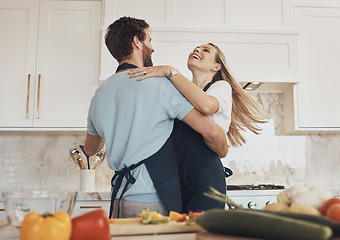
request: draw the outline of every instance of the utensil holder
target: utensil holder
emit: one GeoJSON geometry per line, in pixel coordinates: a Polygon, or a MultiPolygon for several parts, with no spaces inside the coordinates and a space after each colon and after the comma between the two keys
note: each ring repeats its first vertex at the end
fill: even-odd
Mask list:
{"type": "Polygon", "coordinates": [[[80,190],[86,191],[87,192],[91,192],[95,191],[95,170],[91,170],[85,169],[80,171],[80,190]]]}

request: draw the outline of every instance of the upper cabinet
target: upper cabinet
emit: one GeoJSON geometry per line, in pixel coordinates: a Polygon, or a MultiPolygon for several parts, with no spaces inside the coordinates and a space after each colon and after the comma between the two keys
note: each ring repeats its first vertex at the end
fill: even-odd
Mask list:
{"type": "Polygon", "coordinates": [[[319,131],[329,132],[340,131],[340,106],[339,108],[340,96],[339,92],[340,86],[340,76],[339,72],[340,58],[340,1],[302,1],[300,0],[295,2],[295,15],[296,27],[299,33],[299,60],[301,82],[288,91],[284,92],[285,113],[285,127],[287,132],[300,131],[319,131]]]}
{"type": "Polygon", "coordinates": [[[89,103],[98,85],[100,41],[101,1],[49,1],[27,0],[1,0],[0,5],[0,31],[2,36],[0,40],[0,123],[0,130],[4,131],[13,130],[71,130],[85,130],[89,103]]]}
{"type": "MultiPolygon", "coordinates": [[[[190,79],[192,75],[186,66],[187,56],[197,45],[210,42],[217,44],[225,54],[230,69],[238,81],[242,83],[255,81],[268,83],[260,86],[264,88],[279,83],[284,87],[288,84],[299,82],[297,47],[297,33],[294,29],[293,20],[293,0],[216,0],[212,1],[200,0],[145,0],[141,1],[125,0],[105,0],[104,20],[102,36],[104,36],[107,26],[120,17],[125,16],[131,16],[144,19],[150,24],[152,43],[155,50],[153,57],[154,65],[171,65],[175,67],[190,79]]],[[[117,64],[104,46],[102,52],[101,81],[105,79],[112,74],[117,64]]],[[[282,91],[279,87],[274,90],[282,91]]]]}

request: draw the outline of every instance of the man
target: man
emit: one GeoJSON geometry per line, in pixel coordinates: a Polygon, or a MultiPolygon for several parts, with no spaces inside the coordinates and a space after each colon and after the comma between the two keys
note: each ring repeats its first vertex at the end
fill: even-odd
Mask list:
{"type": "MultiPolygon", "coordinates": [[[[182,197],[174,142],[174,138],[181,138],[179,132],[173,131],[174,118],[181,120],[203,136],[204,141],[210,149],[222,156],[226,156],[228,149],[225,135],[219,127],[193,108],[191,104],[180,94],[167,78],[139,82],[134,78],[130,78],[126,70],[137,67],[152,66],[151,56],[154,50],[151,44],[151,38],[148,32],[149,26],[144,20],[127,17],[122,17],[109,26],[105,39],[106,45],[113,56],[119,63],[116,73],[105,81],[97,90],[91,102],[88,118],[88,131],[85,142],[85,151],[90,157],[102,148],[105,138],[108,164],[116,172],[111,182],[113,188],[110,211],[115,217],[137,217],[142,210],[148,208],[166,215],[170,210],[182,212],[182,197]]],[[[169,73],[169,78],[176,72],[169,73]]]]}

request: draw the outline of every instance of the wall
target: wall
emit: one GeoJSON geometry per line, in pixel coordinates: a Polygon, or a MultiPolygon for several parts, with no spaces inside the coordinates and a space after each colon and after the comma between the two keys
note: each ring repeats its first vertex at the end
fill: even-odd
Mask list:
{"type": "MultiPolygon", "coordinates": [[[[263,107],[270,117],[270,121],[264,125],[262,134],[257,135],[246,133],[247,142],[244,146],[230,149],[228,156],[221,161],[234,171],[234,175],[227,179],[228,184],[282,184],[286,186],[301,182],[317,183],[332,189],[340,189],[340,134],[287,136],[283,132],[283,113],[282,94],[250,94],[263,107]]],[[[69,149],[83,143],[86,134],[6,134],[0,133],[0,189],[79,189],[80,170],[72,161],[68,153],[69,149]]],[[[111,178],[113,173],[105,161],[96,170],[96,191],[109,191],[111,178]]]]}

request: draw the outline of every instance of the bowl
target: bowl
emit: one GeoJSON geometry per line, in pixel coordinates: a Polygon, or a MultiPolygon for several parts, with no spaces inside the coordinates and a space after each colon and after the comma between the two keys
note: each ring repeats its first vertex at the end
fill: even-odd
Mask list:
{"type": "Polygon", "coordinates": [[[77,194],[77,192],[69,191],[48,190],[44,191],[18,191],[4,192],[2,193],[4,204],[5,212],[8,220],[11,225],[16,228],[20,228],[21,223],[28,212],[33,211],[43,214],[47,212],[51,212],[53,214],[58,211],[62,211],[68,213],[70,217],[72,213],[74,206],[77,194]]]}

